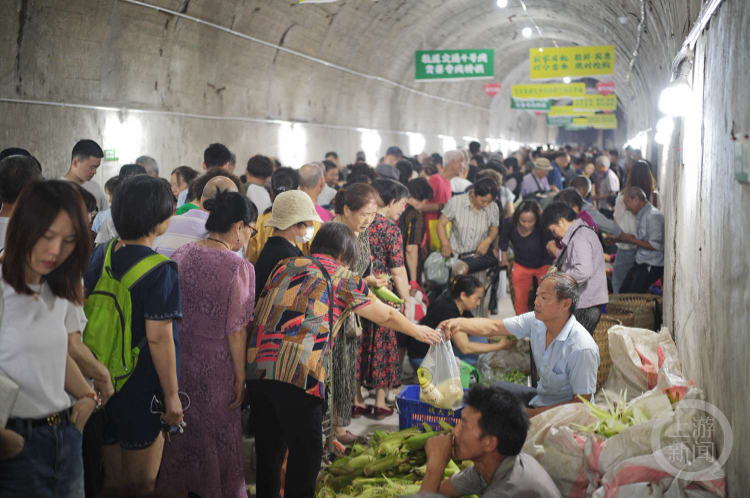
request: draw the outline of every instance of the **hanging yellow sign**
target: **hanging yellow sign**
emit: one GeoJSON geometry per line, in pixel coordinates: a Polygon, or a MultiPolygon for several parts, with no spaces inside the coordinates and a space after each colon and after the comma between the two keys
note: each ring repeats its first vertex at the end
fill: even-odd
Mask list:
{"type": "Polygon", "coordinates": [[[614,45],[604,46],[544,47],[540,53],[540,48],[530,48],[530,79],[542,79],[561,78],[567,76],[572,77],[605,75],[614,74],[614,66],[615,60],[614,45]]]}
{"type": "Polygon", "coordinates": [[[617,100],[616,95],[612,94],[606,96],[596,95],[590,95],[580,99],[576,99],[573,103],[573,107],[577,110],[609,110],[613,111],[616,110],[617,104],[617,100]]]}
{"type": "Polygon", "coordinates": [[[516,99],[548,99],[571,98],[581,98],[586,96],[585,83],[572,83],[568,84],[538,84],[512,85],[511,96],[516,99]]]}
{"type": "Polygon", "coordinates": [[[587,126],[602,129],[615,129],[618,127],[617,118],[614,114],[596,114],[592,116],[573,119],[573,126],[587,126]]]}
{"type": "Polygon", "coordinates": [[[549,116],[590,116],[594,115],[594,110],[578,110],[572,105],[567,106],[550,106],[549,116]]]}

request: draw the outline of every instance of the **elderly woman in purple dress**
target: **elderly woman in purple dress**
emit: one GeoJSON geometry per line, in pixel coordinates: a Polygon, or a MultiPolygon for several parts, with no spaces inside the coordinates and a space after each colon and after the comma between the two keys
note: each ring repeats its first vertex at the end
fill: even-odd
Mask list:
{"type": "Polygon", "coordinates": [[[183,320],[181,330],[182,356],[182,389],[190,398],[189,410],[185,411],[186,433],[172,437],[171,443],[165,445],[159,482],[159,488],[186,495],[189,491],[205,498],[247,497],[244,478],[241,439],[240,405],[244,395],[246,340],[246,326],[252,317],[254,306],[255,275],[253,266],[236,254],[256,232],[252,225],[257,219],[257,209],[242,193],[221,193],[213,200],[207,201],[204,206],[210,213],[206,223],[207,236],[202,240],[183,246],[174,253],[173,258],[178,264],[180,285],[182,292],[183,320]]]}

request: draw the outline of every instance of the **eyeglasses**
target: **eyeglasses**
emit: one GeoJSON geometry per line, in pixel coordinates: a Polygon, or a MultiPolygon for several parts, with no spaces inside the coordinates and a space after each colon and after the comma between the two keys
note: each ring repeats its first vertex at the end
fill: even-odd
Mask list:
{"type": "Polygon", "coordinates": [[[253,238],[257,235],[259,231],[257,229],[250,225],[247,225],[247,227],[251,230],[251,234],[250,238],[252,239],[253,238]]]}

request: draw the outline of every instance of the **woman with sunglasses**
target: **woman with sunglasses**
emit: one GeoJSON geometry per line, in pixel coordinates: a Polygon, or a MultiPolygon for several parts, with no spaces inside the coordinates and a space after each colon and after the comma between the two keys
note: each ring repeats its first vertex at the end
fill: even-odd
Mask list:
{"type": "Polygon", "coordinates": [[[243,193],[225,192],[202,204],[209,214],[205,224],[207,233],[204,239],[181,247],[172,255],[178,266],[182,299],[183,317],[180,333],[182,362],[181,387],[190,399],[190,409],[184,412],[188,434],[176,436],[165,446],[158,486],[184,496],[191,492],[204,498],[217,497],[246,497],[243,467],[240,405],[244,395],[246,352],[246,326],[252,317],[255,301],[255,272],[252,264],[236,254],[256,233],[254,226],[258,215],[254,205],[243,193]]]}

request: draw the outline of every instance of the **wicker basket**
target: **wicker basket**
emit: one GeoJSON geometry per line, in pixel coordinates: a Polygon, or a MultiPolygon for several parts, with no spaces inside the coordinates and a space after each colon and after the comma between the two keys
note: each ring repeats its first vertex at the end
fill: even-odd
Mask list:
{"type": "Polygon", "coordinates": [[[619,314],[628,312],[632,312],[634,316],[634,320],[633,327],[647,329],[655,331],[657,326],[657,313],[660,313],[661,305],[660,307],[661,299],[659,296],[654,296],[646,294],[613,294],[610,297],[607,307],[607,314],[619,314]]]}
{"type": "Polygon", "coordinates": [[[612,319],[620,321],[622,326],[629,327],[633,327],[635,322],[635,315],[632,311],[622,308],[618,308],[615,304],[612,311],[607,313],[608,314],[602,315],[612,319]]]}
{"type": "Polygon", "coordinates": [[[599,391],[608,377],[612,362],[609,351],[608,338],[608,333],[610,328],[622,324],[619,320],[613,318],[608,315],[602,315],[593,335],[595,341],[599,349],[600,362],[597,374],[597,380],[596,391],[599,391]]]}

